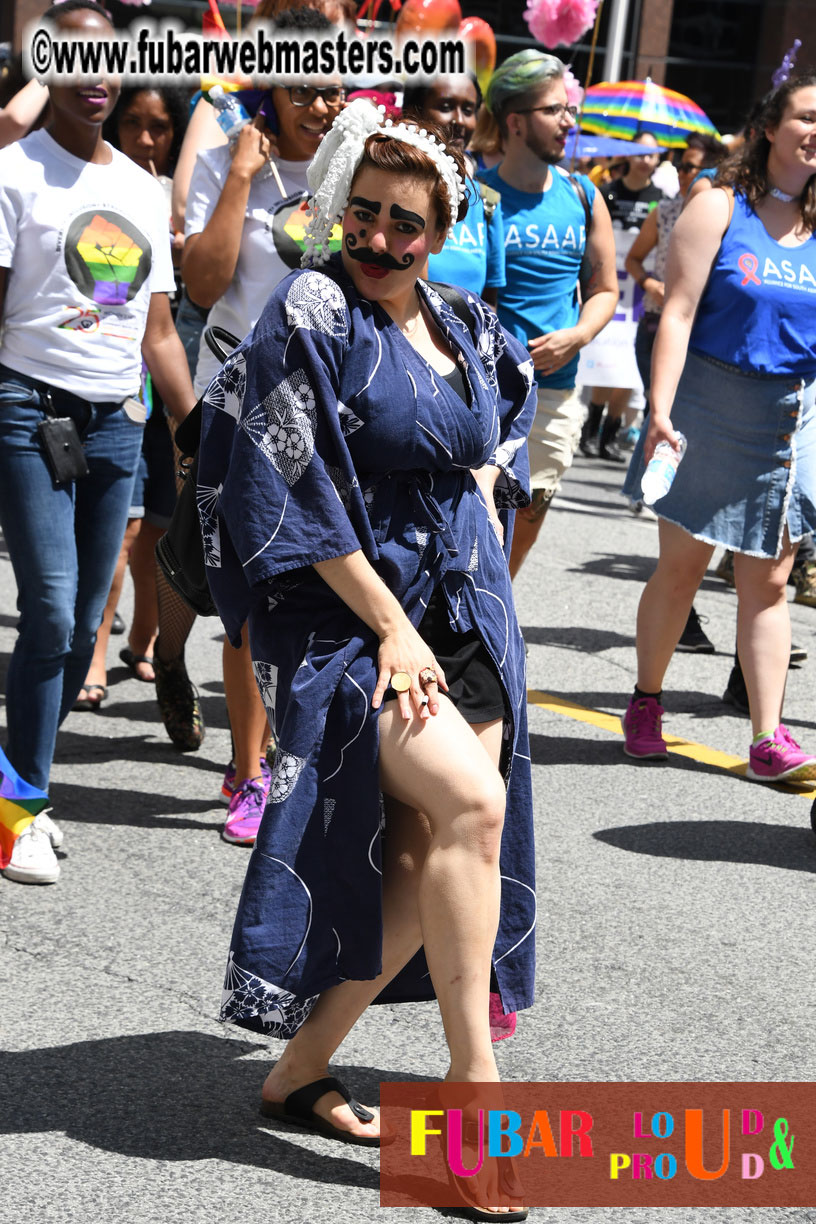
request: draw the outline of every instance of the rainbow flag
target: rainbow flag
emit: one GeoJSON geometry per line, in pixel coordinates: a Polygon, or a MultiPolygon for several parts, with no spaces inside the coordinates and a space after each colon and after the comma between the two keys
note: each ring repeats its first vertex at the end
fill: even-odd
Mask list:
{"type": "Polygon", "coordinates": [[[45,793],[21,779],[9,762],[4,752],[0,748],[0,868],[4,868],[9,862],[15,840],[23,830],[48,803],[48,798],[45,793]]]}

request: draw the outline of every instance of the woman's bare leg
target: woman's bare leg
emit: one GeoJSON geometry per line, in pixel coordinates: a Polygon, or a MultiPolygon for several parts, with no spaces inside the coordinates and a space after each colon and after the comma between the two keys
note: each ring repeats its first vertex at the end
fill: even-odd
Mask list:
{"type": "Polygon", "coordinates": [[[554,495],[554,490],[540,489],[533,490],[531,505],[517,511],[515,517],[509,564],[510,575],[513,580],[537,539],[554,495]]]}
{"type": "Polygon", "coordinates": [[[786,586],[798,546],[791,544],[786,531],[781,556],[776,560],[751,557],[737,552],[734,557],[734,570],[738,596],[737,640],[739,657],[747,689],[754,737],[764,732],[772,733],[781,722],[783,701],[790,654],[790,621],[786,593],[786,586]]]}
{"type": "MultiPolygon", "coordinates": [[[[130,566],[134,589],[134,612],[127,643],[134,654],[152,657],[158,625],[158,601],[157,597],[155,547],[164,532],[163,528],[144,520],[130,552],[130,566]]],[[[147,664],[139,664],[140,673],[145,680],[154,680],[153,668],[147,664]]]]}
{"type": "Polygon", "coordinates": [[[234,747],[236,771],[236,788],[245,781],[260,776],[259,761],[265,754],[271,735],[267,716],[253,672],[248,636],[245,629],[241,646],[236,650],[225,637],[223,648],[223,675],[226,701],[234,747]]]}
{"type": "Polygon", "coordinates": [[[637,613],[637,634],[638,686],[643,692],[654,693],[661,691],[666,670],[685,626],[694,597],[712,556],[714,546],[695,540],[686,530],[660,519],[659,526],[660,553],[656,569],[643,591],[637,613]]]}
{"type": "MultiPolygon", "coordinates": [[[[363,1011],[424,943],[451,1051],[449,1079],[486,1081],[498,1079],[487,1020],[491,957],[498,921],[499,872],[498,855],[505,800],[504,787],[496,767],[501,740],[501,721],[470,728],[443,698],[439,714],[428,722],[404,724],[394,703],[387,704],[380,718],[380,757],[382,786],[393,797],[388,799],[383,882],[383,968],[379,978],[369,982],[348,981],[325,992],[266,1080],[264,1096],[281,1101],[290,1091],[325,1075],[330,1058],[363,1011]],[[460,762],[458,774],[451,778],[450,759],[460,762]],[[472,902],[478,888],[479,906],[472,902]]],[[[338,1097],[330,1094],[316,1103],[316,1111],[358,1134],[377,1134],[378,1123],[360,1124],[338,1097]]]]}
{"type": "MultiPolygon", "coordinates": [[[[139,533],[142,521],[139,517],[128,521],[105,608],[102,622],[98,630],[94,651],[85,682],[84,689],[91,685],[105,686],[107,682],[106,655],[113,617],[120,599],[129,556],[133,544],[139,533]]],[[[80,692],[80,698],[84,695],[80,692]]]]}

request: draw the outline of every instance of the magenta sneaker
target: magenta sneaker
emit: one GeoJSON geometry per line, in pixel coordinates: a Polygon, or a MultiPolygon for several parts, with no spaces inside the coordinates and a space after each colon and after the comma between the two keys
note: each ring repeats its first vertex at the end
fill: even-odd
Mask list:
{"type": "Polygon", "coordinates": [[[225,805],[229,805],[233,795],[235,787],[236,769],[235,762],[231,761],[226,768],[220,792],[221,800],[225,805]]]}
{"type": "Polygon", "coordinates": [[[806,754],[795,741],[786,727],[780,723],[773,735],[751,745],[746,776],[752,780],[806,785],[816,780],[816,757],[806,754]]]}
{"type": "Polygon", "coordinates": [[[233,793],[229,806],[229,814],[221,835],[224,840],[234,844],[250,845],[254,844],[263,814],[269,790],[269,782],[265,777],[262,781],[250,779],[241,784],[233,793]]]}
{"type": "Polygon", "coordinates": [[[628,705],[623,721],[625,738],[624,743],[624,752],[631,757],[645,759],[668,759],[667,746],[661,734],[663,709],[655,698],[633,696],[628,705]]]}
{"type": "MultiPolygon", "coordinates": [[[[235,762],[231,761],[227,767],[224,776],[221,788],[221,800],[226,806],[230,803],[235,789],[236,769],[235,762]]],[[[260,758],[260,769],[265,782],[267,794],[271,780],[271,767],[266,758],[260,758]]]]}

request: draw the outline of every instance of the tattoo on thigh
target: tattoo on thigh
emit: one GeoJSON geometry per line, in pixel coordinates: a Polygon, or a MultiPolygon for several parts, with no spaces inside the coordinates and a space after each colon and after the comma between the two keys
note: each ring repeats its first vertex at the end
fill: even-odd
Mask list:
{"type": "Polygon", "coordinates": [[[537,523],[546,515],[549,505],[554,495],[555,490],[537,489],[532,492],[532,500],[529,506],[518,511],[519,516],[531,523],[537,523]]]}

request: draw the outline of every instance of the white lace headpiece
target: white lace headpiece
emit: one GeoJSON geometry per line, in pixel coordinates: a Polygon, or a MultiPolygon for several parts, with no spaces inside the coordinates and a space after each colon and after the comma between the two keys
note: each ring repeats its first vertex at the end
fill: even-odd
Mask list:
{"type": "Polygon", "coordinates": [[[419,148],[432,158],[444,183],[450,206],[451,225],[455,222],[460,203],[465,194],[465,184],[453,160],[436,137],[424,130],[385,118],[385,108],[377,108],[369,99],[361,98],[353,101],[340,113],[323,139],[307,173],[307,180],[313,194],[309,202],[311,218],[304,235],[305,251],[301,260],[302,266],[307,267],[326,262],[329,257],[328,241],[331,230],[347,206],[352,181],[362,159],[367,138],[378,132],[419,148]]]}

